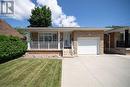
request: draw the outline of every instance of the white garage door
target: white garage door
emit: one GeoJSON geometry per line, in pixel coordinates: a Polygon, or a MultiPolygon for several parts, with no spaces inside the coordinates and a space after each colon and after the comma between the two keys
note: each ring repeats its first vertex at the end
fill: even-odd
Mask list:
{"type": "Polygon", "coordinates": [[[78,54],[98,54],[98,46],[99,38],[89,38],[85,37],[82,37],[78,38],[78,54]]]}

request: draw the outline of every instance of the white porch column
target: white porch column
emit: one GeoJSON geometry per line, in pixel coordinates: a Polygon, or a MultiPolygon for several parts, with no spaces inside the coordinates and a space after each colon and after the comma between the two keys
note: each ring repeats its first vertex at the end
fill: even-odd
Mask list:
{"type": "Polygon", "coordinates": [[[60,32],[58,30],[58,49],[60,49],[60,32]]]}
{"type": "Polygon", "coordinates": [[[27,41],[28,49],[29,51],[31,47],[30,46],[30,32],[28,32],[26,36],[27,36],[27,41]]]}
{"type": "MultiPolygon", "coordinates": [[[[64,33],[63,31],[63,35],[62,39],[63,37],[62,46],[62,50],[65,50],[64,49],[64,44],[65,38],[64,33]]],[[[63,51],[63,52],[64,52],[65,51],[63,51]]]]}

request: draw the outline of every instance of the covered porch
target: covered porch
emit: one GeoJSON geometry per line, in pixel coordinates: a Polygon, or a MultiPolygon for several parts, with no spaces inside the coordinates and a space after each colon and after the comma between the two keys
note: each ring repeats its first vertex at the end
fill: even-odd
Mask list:
{"type": "Polygon", "coordinates": [[[108,53],[113,53],[124,54],[128,55],[126,54],[130,54],[130,28],[122,28],[120,29],[114,29],[106,32],[105,37],[105,44],[106,48],[105,46],[105,52],[108,53]]]}
{"type": "Polygon", "coordinates": [[[31,31],[33,32],[29,32],[28,35],[28,50],[59,50],[68,49],[72,49],[73,45],[72,42],[72,32],[68,32],[67,30],[67,32],[57,31],[43,31],[45,32],[41,31],[43,32],[39,31],[31,31]]]}
{"type": "Polygon", "coordinates": [[[123,30],[116,32],[115,33],[115,39],[116,47],[125,48],[130,48],[130,29],[125,29],[127,30],[123,30]]]}
{"type": "Polygon", "coordinates": [[[55,56],[55,55],[57,56],[72,57],[74,56],[74,46],[73,48],[74,43],[73,39],[74,37],[73,33],[74,33],[72,29],[66,28],[68,29],[56,28],[42,28],[35,27],[31,28],[28,28],[27,40],[28,44],[28,53],[33,54],[51,55],[55,56]]]}

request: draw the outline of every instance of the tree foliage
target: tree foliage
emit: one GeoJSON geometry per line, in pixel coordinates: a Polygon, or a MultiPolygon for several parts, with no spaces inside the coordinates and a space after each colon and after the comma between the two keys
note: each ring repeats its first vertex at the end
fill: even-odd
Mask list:
{"type": "Polygon", "coordinates": [[[43,7],[35,7],[35,9],[33,9],[31,13],[32,13],[32,14],[29,19],[28,21],[30,22],[30,26],[28,27],[47,27],[51,26],[51,12],[49,8],[45,6],[43,7]]]}
{"type": "Polygon", "coordinates": [[[5,62],[9,60],[17,58],[23,55],[26,51],[27,47],[26,43],[22,41],[22,40],[17,37],[11,36],[6,36],[0,35],[0,63],[5,62]]]}
{"type": "Polygon", "coordinates": [[[18,32],[24,36],[26,36],[27,32],[27,29],[21,28],[15,28],[18,32]]]}

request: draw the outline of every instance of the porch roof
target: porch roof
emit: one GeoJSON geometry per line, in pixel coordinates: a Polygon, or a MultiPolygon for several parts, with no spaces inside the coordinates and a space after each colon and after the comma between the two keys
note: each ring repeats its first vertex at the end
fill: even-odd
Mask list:
{"type": "Polygon", "coordinates": [[[92,28],[84,27],[52,27],[54,28],[50,27],[28,27],[30,28],[26,28],[30,31],[75,31],[80,30],[84,31],[89,30],[103,30],[104,31],[112,29],[110,28],[94,28],[90,27],[92,28]]]}
{"type": "Polygon", "coordinates": [[[108,30],[104,33],[108,34],[106,33],[118,32],[122,32],[126,30],[130,30],[130,27],[126,28],[124,28],[114,29],[108,30]]]}

